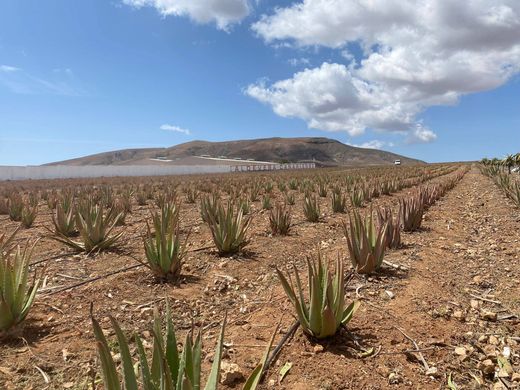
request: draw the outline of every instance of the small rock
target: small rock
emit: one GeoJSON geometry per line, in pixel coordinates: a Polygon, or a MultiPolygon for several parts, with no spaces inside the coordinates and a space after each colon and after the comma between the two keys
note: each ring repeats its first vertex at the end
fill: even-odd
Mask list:
{"type": "Polygon", "coordinates": [[[119,353],[115,354],[112,356],[115,363],[119,363],[121,360],[121,355],[122,354],[119,353]]]}
{"type": "Polygon", "coordinates": [[[435,376],[433,377],[437,376],[438,372],[438,369],[435,367],[431,367],[427,370],[426,375],[431,376],[435,376]]]}
{"type": "Polygon", "coordinates": [[[494,346],[490,344],[487,344],[483,349],[484,353],[485,353],[487,358],[496,358],[497,354],[496,350],[494,346]]]}
{"type": "Polygon", "coordinates": [[[389,290],[385,290],[385,292],[389,299],[393,299],[395,296],[395,294],[391,291],[389,290]]]}
{"type": "Polygon", "coordinates": [[[324,351],[324,347],[322,345],[318,344],[317,344],[313,347],[313,351],[316,353],[320,353],[324,351]]]}
{"type": "Polygon", "coordinates": [[[489,359],[487,359],[479,363],[478,367],[485,375],[489,375],[495,372],[495,364],[489,359]]]}
{"type": "Polygon", "coordinates": [[[244,379],[244,375],[240,367],[235,363],[231,363],[226,361],[222,361],[221,366],[221,383],[224,385],[231,385],[235,383],[244,379]]]}
{"type": "Polygon", "coordinates": [[[482,312],[481,310],[480,316],[485,320],[492,321],[496,321],[497,319],[497,313],[489,311],[483,310],[482,312]]]}
{"type": "Polygon", "coordinates": [[[460,356],[465,356],[467,351],[465,347],[456,347],[454,351],[455,353],[456,354],[460,356]]]}
{"type": "Polygon", "coordinates": [[[465,318],[463,311],[459,310],[457,310],[453,313],[453,317],[457,319],[458,320],[464,320],[465,318]]]}
{"type": "Polygon", "coordinates": [[[478,309],[480,305],[480,302],[478,300],[472,299],[470,302],[471,307],[474,309],[478,309]]]}
{"type": "Polygon", "coordinates": [[[401,382],[402,380],[400,376],[397,373],[393,372],[389,374],[388,379],[389,383],[392,384],[397,384],[401,382]]]}
{"type": "Polygon", "coordinates": [[[520,382],[520,373],[513,373],[511,379],[512,381],[516,382],[520,382]]]}
{"type": "Polygon", "coordinates": [[[488,343],[497,346],[495,345],[499,345],[499,341],[497,337],[493,335],[492,334],[489,338],[488,343]]]}

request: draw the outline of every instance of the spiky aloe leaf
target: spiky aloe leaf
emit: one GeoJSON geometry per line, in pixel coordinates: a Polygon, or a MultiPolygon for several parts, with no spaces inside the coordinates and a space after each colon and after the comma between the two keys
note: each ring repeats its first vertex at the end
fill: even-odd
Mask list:
{"type": "Polygon", "coordinates": [[[221,330],[214,355],[214,358],[210,374],[206,383],[204,390],[216,390],[220,379],[220,367],[222,355],[223,348],[224,332],[227,320],[227,313],[224,318],[221,330]]]}
{"type": "Polygon", "coordinates": [[[272,347],[275,337],[279,329],[280,325],[279,323],[273,333],[264,353],[263,357],[261,361],[255,368],[246,381],[242,389],[243,390],[255,390],[259,383],[265,370],[271,347],[272,347]]]}
{"type": "Polygon", "coordinates": [[[92,317],[93,328],[95,337],[97,342],[98,352],[101,362],[103,379],[106,390],[121,390],[119,379],[116,368],[115,363],[110,352],[110,349],[107,341],[98,322],[92,317]]]}
{"type": "Polygon", "coordinates": [[[110,319],[116,335],[121,355],[121,359],[123,366],[123,376],[124,380],[125,390],[138,390],[137,382],[129,349],[128,342],[117,322],[111,315],[110,319]]]}
{"type": "Polygon", "coordinates": [[[355,313],[359,308],[361,306],[361,302],[359,301],[353,301],[343,312],[343,314],[341,322],[345,326],[352,318],[355,313]]]}

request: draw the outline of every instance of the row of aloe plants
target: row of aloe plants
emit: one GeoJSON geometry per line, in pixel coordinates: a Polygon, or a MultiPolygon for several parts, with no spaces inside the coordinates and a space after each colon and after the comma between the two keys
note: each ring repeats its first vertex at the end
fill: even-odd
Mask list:
{"type": "MultiPolygon", "coordinates": [[[[295,308],[297,318],[305,333],[317,338],[323,338],[331,336],[348,323],[359,306],[359,302],[345,303],[344,292],[344,272],[342,263],[339,258],[333,270],[329,269],[328,263],[318,253],[318,258],[307,260],[308,271],[309,303],[305,302],[301,280],[294,267],[295,287],[289,274],[286,278],[281,271],[276,270],[281,282],[295,308]]],[[[138,337],[135,337],[138,349],[141,377],[140,381],[144,388],[170,388],[183,389],[200,388],[200,362],[201,340],[200,333],[193,341],[193,334],[188,335],[182,351],[178,350],[170,317],[167,313],[167,335],[161,337],[160,320],[156,317],[154,328],[154,348],[152,362],[150,366],[138,337]]],[[[26,316],[35,298],[38,282],[28,283],[28,267],[32,249],[23,251],[18,248],[15,254],[11,255],[12,237],[1,236],[0,242],[2,297],[0,331],[8,331],[20,323],[26,316]]],[[[148,224],[144,242],[147,264],[157,276],[175,280],[180,273],[186,246],[180,239],[178,208],[174,203],[165,200],[161,205],[160,213],[156,213],[152,216],[154,232],[148,224]]],[[[246,232],[252,219],[244,216],[242,208],[231,202],[224,204],[218,199],[203,199],[201,211],[202,217],[209,227],[220,254],[227,254],[241,250],[247,243],[246,232]]],[[[84,243],[78,243],[65,234],[57,234],[55,238],[77,250],[93,251],[109,248],[119,239],[120,235],[109,236],[120,217],[111,210],[105,214],[102,206],[87,198],[75,211],[75,222],[84,243]]],[[[390,214],[386,211],[378,213],[380,224],[376,229],[371,216],[363,222],[356,210],[350,221],[352,238],[349,242],[350,258],[368,253],[364,266],[354,266],[358,272],[364,273],[375,264],[375,270],[382,260],[386,246],[391,246],[388,231],[390,214]]],[[[122,357],[122,375],[120,380],[106,340],[97,321],[92,319],[102,366],[105,387],[111,389],[122,388],[137,388],[137,379],[128,347],[128,342],[116,321],[112,320],[122,357]]],[[[286,234],[290,226],[290,215],[284,206],[277,205],[270,213],[270,223],[274,234],[286,234]]],[[[224,330],[223,326],[212,369],[205,389],[217,388],[222,336],[224,330]]],[[[248,380],[245,388],[254,388],[258,383],[268,355],[269,348],[263,361],[248,380]]],[[[71,217],[71,208],[57,206],[66,217],[71,217]]],[[[54,223],[56,232],[61,224],[56,216],[54,223]]],[[[425,195],[420,199],[432,199],[436,196],[425,195]]]]}
{"type": "Polygon", "coordinates": [[[502,171],[500,164],[483,163],[479,166],[482,173],[492,179],[494,182],[514,204],[518,207],[520,207],[520,178],[517,174],[513,175],[510,173],[502,171]]]}

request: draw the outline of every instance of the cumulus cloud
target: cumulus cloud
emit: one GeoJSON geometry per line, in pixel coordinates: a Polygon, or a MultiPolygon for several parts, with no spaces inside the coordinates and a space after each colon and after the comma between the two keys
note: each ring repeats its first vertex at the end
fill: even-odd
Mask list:
{"type": "Polygon", "coordinates": [[[215,22],[219,29],[227,30],[231,24],[239,22],[248,15],[250,11],[250,7],[247,0],[123,0],[123,3],[138,8],[147,6],[156,8],[159,13],[164,16],[187,16],[199,23],[206,23],[215,22]]]}
{"type": "Polygon", "coordinates": [[[378,140],[370,140],[372,141],[368,141],[361,144],[353,144],[349,143],[348,145],[361,148],[370,149],[375,149],[379,150],[386,146],[386,142],[378,140]]]}
{"type": "Polygon", "coordinates": [[[163,130],[167,131],[183,133],[183,134],[190,135],[191,133],[189,129],[185,129],[178,126],[168,124],[164,124],[160,126],[160,129],[163,130]]]}
{"type": "Polygon", "coordinates": [[[429,129],[425,127],[421,124],[417,124],[415,128],[410,132],[406,142],[410,144],[417,143],[429,143],[435,141],[437,135],[429,129]]]}
{"type": "Polygon", "coordinates": [[[291,78],[268,85],[264,82],[253,83],[246,90],[247,94],[271,106],[278,115],[303,118],[313,128],[334,131],[343,130],[354,136],[363,133],[367,127],[385,131],[398,131],[408,134],[407,142],[432,142],[436,137],[432,130],[424,128],[418,119],[419,114],[432,105],[455,105],[462,95],[489,90],[501,86],[520,71],[520,2],[516,0],[475,0],[460,2],[448,0],[305,0],[287,7],[276,9],[272,15],[264,16],[252,26],[253,30],[267,42],[274,45],[285,43],[302,46],[323,46],[335,49],[345,58],[348,64],[324,63],[319,67],[294,74],[291,78]],[[347,45],[358,45],[363,54],[359,60],[353,57],[347,45]]]}

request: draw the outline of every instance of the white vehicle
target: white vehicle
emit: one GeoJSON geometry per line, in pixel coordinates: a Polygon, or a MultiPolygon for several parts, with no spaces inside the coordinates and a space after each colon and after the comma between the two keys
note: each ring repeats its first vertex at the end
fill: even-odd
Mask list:
{"type": "Polygon", "coordinates": [[[401,165],[401,160],[397,159],[399,160],[395,160],[394,162],[394,165],[401,165]]]}

